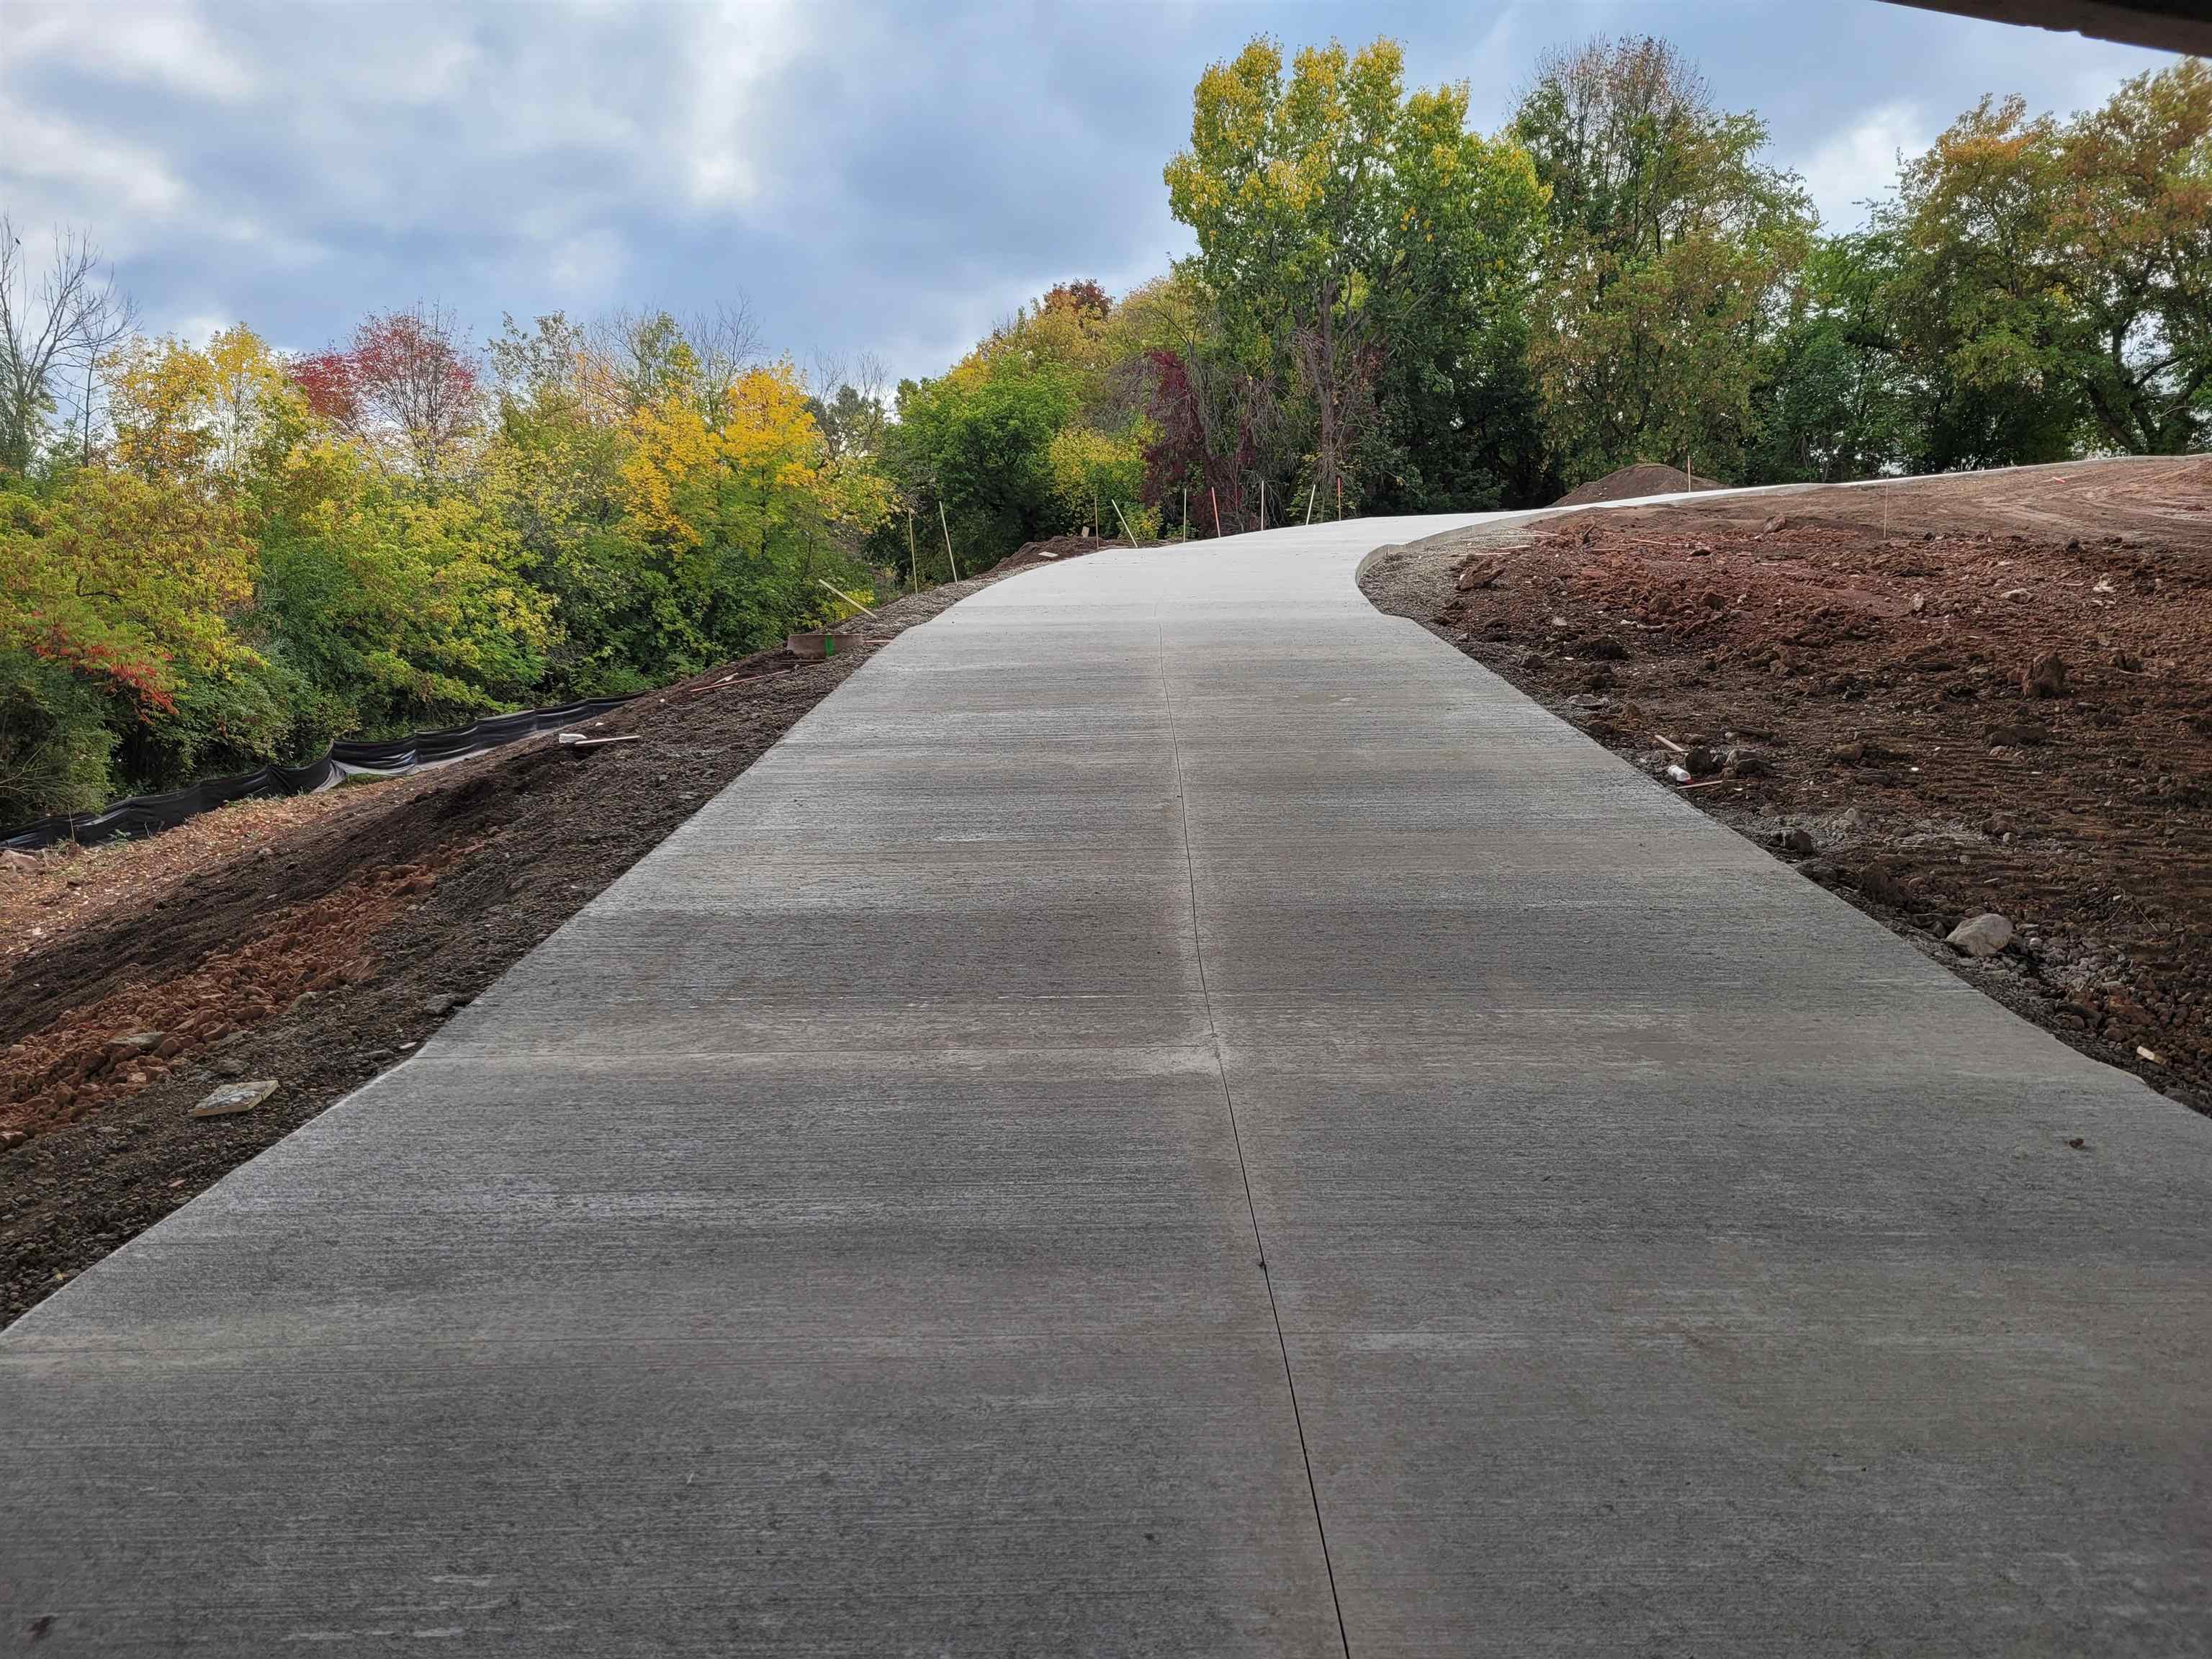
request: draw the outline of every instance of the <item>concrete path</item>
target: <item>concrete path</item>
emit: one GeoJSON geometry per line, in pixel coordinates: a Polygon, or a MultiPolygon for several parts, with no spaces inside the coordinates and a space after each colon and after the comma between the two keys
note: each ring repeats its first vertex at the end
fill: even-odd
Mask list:
{"type": "Polygon", "coordinates": [[[2173,1655],[2212,1646],[2212,1126],[2035,1030],[1355,590],[1357,556],[1447,520],[1286,532],[1179,551],[1107,555],[1009,580],[896,641],[743,777],[422,1051],[73,1284],[0,1338],[0,1651],[246,1655],[425,1650],[544,1655],[2173,1655]]]}

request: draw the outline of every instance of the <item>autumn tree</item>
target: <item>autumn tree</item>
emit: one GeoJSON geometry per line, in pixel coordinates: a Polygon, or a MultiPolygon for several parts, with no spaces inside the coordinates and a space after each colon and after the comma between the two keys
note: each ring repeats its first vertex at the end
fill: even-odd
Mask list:
{"type": "Polygon", "coordinates": [[[139,777],[169,781],[209,755],[267,753],[283,718],[264,677],[267,664],[240,635],[235,623],[252,600],[255,550],[235,504],[189,485],[94,467],[78,471],[54,500],[40,504],[20,495],[0,496],[0,656],[16,665],[4,678],[19,679],[25,658],[61,672],[99,702],[109,735],[96,740],[100,755],[119,742],[139,777]]]}
{"type": "Polygon", "coordinates": [[[455,466],[463,441],[477,430],[481,418],[479,368],[460,341],[453,318],[444,307],[418,305],[408,310],[371,316],[358,325],[347,345],[303,357],[294,365],[294,377],[314,413],[417,479],[434,486],[455,466]]]}
{"type": "Polygon", "coordinates": [[[2186,59],[2126,82],[2103,107],[2066,122],[2030,114],[2021,99],[1983,100],[1902,170],[1898,193],[1877,222],[1898,249],[1898,274],[1889,293],[1901,355],[1917,386],[1922,431],[1913,463],[1920,471],[2063,459],[2085,441],[2128,453],[2174,453],[2202,441],[2212,419],[2212,70],[2186,59]]]}
{"type": "Polygon", "coordinates": [[[255,468],[278,465],[283,451],[304,428],[307,407],[285,363],[252,331],[240,325],[215,334],[204,349],[173,338],[133,337],[108,355],[103,367],[117,460],[146,477],[242,484],[255,468]]]}
{"type": "Polygon", "coordinates": [[[635,573],[671,657],[688,667],[705,667],[718,655],[760,648],[797,621],[831,609],[822,580],[864,581],[848,552],[888,512],[888,488],[863,457],[833,455],[816,423],[793,366],[787,361],[745,370],[728,380],[670,391],[631,418],[632,447],[620,470],[624,530],[647,556],[635,573]]]}
{"type": "Polygon", "coordinates": [[[2074,312],[2071,368],[2102,442],[2132,453],[2181,453],[2200,445],[2212,424],[2212,69],[2201,59],[2185,58],[2127,82],[2102,108],[2069,123],[2058,141],[2053,259],[2074,312]]]}

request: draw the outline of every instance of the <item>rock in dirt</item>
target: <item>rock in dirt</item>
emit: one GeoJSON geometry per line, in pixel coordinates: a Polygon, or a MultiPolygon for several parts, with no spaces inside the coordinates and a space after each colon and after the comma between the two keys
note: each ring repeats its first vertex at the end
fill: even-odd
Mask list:
{"type": "Polygon", "coordinates": [[[1997,956],[2008,945],[2013,935],[2013,928],[2005,916],[1994,912],[1982,914],[1963,921],[1948,935],[1945,943],[1961,954],[1979,959],[1997,956]]]}
{"type": "Polygon", "coordinates": [[[1858,891],[1869,901],[1896,909],[1910,908],[1911,895],[1897,872],[1886,864],[1877,862],[1861,868],[1855,878],[1858,891]]]}
{"type": "Polygon", "coordinates": [[[1784,850],[1801,854],[1810,854],[1817,850],[1817,844],[1809,832],[1801,827],[1794,827],[1784,833],[1779,839],[1779,843],[1784,850]]]}
{"type": "Polygon", "coordinates": [[[2024,698],[2060,698],[2069,695],[2067,668],[2063,659],[2056,653],[2045,653],[2036,659],[2022,674],[2021,692],[2024,698]]]}
{"type": "Polygon", "coordinates": [[[1721,771],[1723,761],[1708,748],[1698,746],[1691,748],[1684,757],[1683,764],[1694,778],[1711,776],[1721,771]]]}
{"type": "Polygon", "coordinates": [[[167,1034],[158,1031],[137,1031],[118,1036],[103,1045],[105,1053],[111,1060],[121,1060],[151,1054],[160,1048],[167,1034]]]}
{"type": "Polygon", "coordinates": [[[1770,775],[1772,770],[1771,763],[1762,752],[1753,748],[1739,746],[1728,750],[1725,760],[1725,769],[1729,775],[1739,778],[1754,778],[1770,775]]]}
{"type": "Polygon", "coordinates": [[[1831,753],[1831,760],[1836,764],[1855,766],[1879,766],[1909,762],[1911,757],[1909,751],[1875,738],[1861,738],[1837,746],[1831,753]]]}
{"type": "Polygon", "coordinates": [[[433,1018],[443,1018],[462,1005],[463,1000],[453,994],[440,993],[425,998],[422,1006],[424,1012],[433,1018]]]}
{"type": "Polygon", "coordinates": [[[1455,584],[1457,591],[1466,592],[1492,586],[1504,569],[1504,559],[1498,557],[1484,558],[1476,557],[1469,559],[1460,569],[1455,584]]]}
{"type": "Polygon", "coordinates": [[[218,1087],[190,1109],[188,1115],[195,1119],[230,1115],[251,1110],[270,1097],[279,1085],[276,1079],[259,1079],[226,1084],[218,1087]]]}
{"type": "Polygon", "coordinates": [[[216,1061],[213,1069],[218,1076],[229,1079],[241,1079],[247,1069],[244,1061],[235,1057],[227,1057],[216,1061]]]}
{"type": "Polygon", "coordinates": [[[1986,741],[1992,745],[2019,747],[2039,747],[2047,744],[2051,735],[2048,728],[2035,721],[2022,720],[2013,724],[1990,728],[1986,733],[1986,741]]]}

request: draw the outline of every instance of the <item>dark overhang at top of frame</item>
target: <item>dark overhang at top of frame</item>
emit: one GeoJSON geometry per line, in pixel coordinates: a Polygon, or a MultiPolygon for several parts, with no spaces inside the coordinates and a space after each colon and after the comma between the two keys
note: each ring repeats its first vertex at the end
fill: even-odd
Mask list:
{"type": "Polygon", "coordinates": [[[2094,38],[2196,55],[2212,56],[2212,0],[1889,0],[1895,3],[2003,22],[2076,33],[2094,38]]]}

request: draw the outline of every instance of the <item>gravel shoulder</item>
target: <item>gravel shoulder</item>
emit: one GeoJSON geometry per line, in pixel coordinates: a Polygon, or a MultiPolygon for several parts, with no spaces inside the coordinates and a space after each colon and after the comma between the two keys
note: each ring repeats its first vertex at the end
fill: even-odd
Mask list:
{"type": "Polygon", "coordinates": [[[1462,531],[1377,554],[1362,584],[1379,609],[1417,620],[1560,715],[2083,1053],[2127,1070],[2200,1111],[2212,1111],[2212,459],[2104,461],[1873,487],[1833,487],[1559,515],[1517,526],[1462,531]],[[1963,922],[1990,912],[2006,917],[2011,937],[1995,956],[1967,957],[1943,943],[1963,922]]]}

